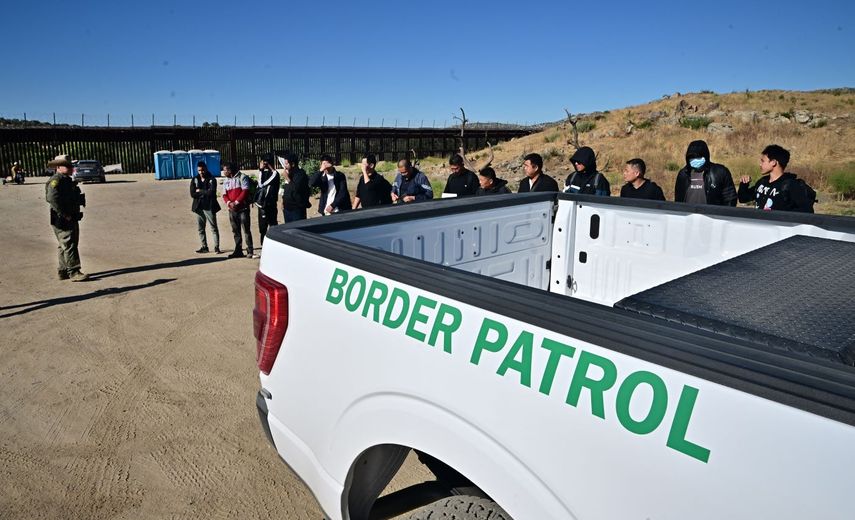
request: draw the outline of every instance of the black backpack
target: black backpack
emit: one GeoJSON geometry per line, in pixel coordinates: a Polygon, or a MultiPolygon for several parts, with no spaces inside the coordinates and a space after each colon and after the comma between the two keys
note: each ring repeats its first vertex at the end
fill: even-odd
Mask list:
{"type": "Polygon", "coordinates": [[[809,203],[809,205],[805,212],[814,213],[814,205],[818,200],[816,191],[801,178],[795,178],[786,183],[783,187],[783,190],[788,192],[792,190],[792,189],[803,190],[806,199],[809,203]]]}

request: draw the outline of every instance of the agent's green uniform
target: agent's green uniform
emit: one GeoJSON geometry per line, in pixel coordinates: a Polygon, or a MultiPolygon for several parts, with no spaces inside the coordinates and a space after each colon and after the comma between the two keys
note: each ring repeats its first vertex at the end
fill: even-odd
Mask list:
{"type": "Polygon", "coordinates": [[[67,175],[56,173],[46,182],[46,200],[50,206],[50,215],[51,225],[58,241],[58,274],[61,279],[72,277],[81,272],[81,264],[78,251],[79,237],[79,220],[82,215],[80,211],[81,199],[81,191],[74,181],[67,175]]]}

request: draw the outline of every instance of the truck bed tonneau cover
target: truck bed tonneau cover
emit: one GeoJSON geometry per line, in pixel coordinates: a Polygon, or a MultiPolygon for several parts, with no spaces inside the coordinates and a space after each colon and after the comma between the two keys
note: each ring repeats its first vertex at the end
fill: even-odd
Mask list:
{"type": "Polygon", "coordinates": [[[617,308],[753,342],[764,350],[783,352],[802,357],[850,365],[855,364],[855,271],[855,243],[804,236],[794,236],[625,298],[615,304],[617,308]]]}

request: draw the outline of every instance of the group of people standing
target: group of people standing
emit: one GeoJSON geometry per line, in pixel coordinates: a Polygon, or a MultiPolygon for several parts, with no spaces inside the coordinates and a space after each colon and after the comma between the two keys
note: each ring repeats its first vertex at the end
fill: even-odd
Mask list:
{"type": "MultiPolygon", "coordinates": [[[[435,198],[429,178],[408,159],[398,161],[396,179],[391,183],[376,171],[377,160],[373,154],[365,153],[360,164],[361,171],[353,200],[350,194],[346,176],[336,169],[333,157],[326,155],[321,157],[319,170],[310,176],[300,168],[298,158],[291,153],[282,159],[282,175],[268,158],[259,163],[256,193],[250,201],[251,179],[231,163],[224,166],[223,199],[229,210],[230,221],[235,241],[235,250],[229,257],[255,257],[251,229],[250,208],[257,206],[258,230],[262,242],[269,226],[278,225],[278,197],[282,192],[282,220],[289,222],[306,219],[313,187],[319,191],[318,214],[329,215],[353,209],[427,201],[435,198]],[[244,256],[242,234],[248,250],[244,256]]],[[[710,161],[710,151],[706,142],[700,140],[689,143],[685,156],[685,166],[676,174],[674,202],[730,206],[754,200],[755,207],[767,210],[812,212],[816,193],[794,174],[784,172],[791,155],[779,145],[769,145],[761,153],[760,168],[763,175],[752,187],[748,176],[741,176],[738,192],[728,167],[710,161]]],[[[589,147],[579,147],[570,159],[574,170],[565,178],[563,190],[554,178],[544,173],[542,156],[535,153],[525,155],[522,167],[526,177],[519,182],[518,193],[537,192],[562,192],[599,196],[611,196],[611,186],[606,176],[598,170],[596,153],[589,147]]],[[[476,173],[467,169],[463,157],[456,153],[449,160],[450,173],[442,197],[461,197],[511,193],[506,180],[498,178],[494,169],[487,166],[476,173]]],[[[206,225],[212,228],[216,252],[221,252],[215,213],[220,209],[216,193],[216,179],[208,172],[204,162],[198,162],[198,177],[192,180],[193,211],[197,214],[201,246],[198,253],[209,252],[205,231],[206,225]]],[[[646,164],[641,158],[626,160],[622,173],[625,182],[619,196],[626,198],[666,201],[663,191],[654,181],[646,178],[646,164]]]]}
{"type": "MultiPolygon", "coordinates": [[[[264,240],[268,227],[277,225],[280,192],[282,200],[282,218],[285,223],[306,219],[313,187],[319,191],[318,214],[330,215],[349,210],[383,205],[416,203],[434,199],[431,181],[408,158],[398,161],[396,179],[391,183],[376,171],[377,159],[367,152],[362,158],[355,196],[351,201],[346,175],[336,170],[333,158],[327,155],[321,157],[319,170],[310,176],[301,168],[296,155],[288,154],[282,159],[282,174],[269,157],[259,162],[257,180],[250,178],[233,163],[226,163],[223,168],[222,202],[227,208],[236,247],[229,258],[256,258],[251,226],[251,208],[256,207],[260,241],[264,240]]],[[[707,142],[699,140],[689,143],[685,156],[685,166],[676,174],[674,202],[730,206],[753,201],[757,209],[812,213],[817,194],[805,181],[786,171],[790,158],[789,151],[775,144],[764,147],[760,157],[761,178],[752,186],[750,176],[742,175],[737,190],[728,167],[711,161],[707,142]]],[[[61,155],[48,164],[56,172],[46,183],[46,199],[50,206],[51,224],[58,242],[58,278],[81,282],[89,277],[81,271],[78,249],[80,222],[85,198],[71,176],[73,166],[68,156],[61,155]]],[[[609,197],[612,189],[606,176],[598,170],[594,151],[589,147],[579,147],[570,159],[574,169],[566,178],[562,191],[555,179],[543,172],[543,158],[537,153],[526,154],[522,166],[525,176],[516,192],[562,192],[609,197]]],[[[197,176],[191,179],[190,190],[201,245],[197,253],[210,253],[206,230],[210,227],[214,242],[213,253],[222,253],[216,213],[221,210],[216,181],[204,161],[197,163],[197,176]]],[[[507,181],[500,179],[491,167],[482,168],[477,174],[467,169],[461,155],[453,155],[449,161],[450,174],[442,196],[461,197],[511,193],[507,181]]],[[[646,164],[641,158],[632,158],[625,163],[620,197],[664,201],[664,193],[656,183],[646,178],[646,164]]]]}
{"type": "MultiPolygon", "coordinates": [[[[689,143],[685,156],[685,165],[676,175],[674,195],[674,202],[702,205],[736,206],[737,201],[747,203],[753,201],[756,209],[812,213],[816,197],[815,191],[796,175],[785,171],[790,159],[790,152],[775,143],[766,147],[761,151],[760,163],[761,178],[751,187],[751,177],[745,175],[741,176],[738,192],[731,173],[726,166],[711,161],[709,147],[705,141],[698,140],[689,143]]],[[[600,196],[610,196],[611,190],[608,179],[597,170],[596,155],[590,147],[580,147],[570,159],[574,169],[565,180],[563,192],[600,196]]],[[[662,201],[666,200],[662,189],[654,182],[646,178],[646,164],[641,158],[633,158],[626,162],[623,171],[624,184],[620,191],[620,197],[662,201]]],[[[558,182],[543,173],[543,160],[539,154],[528,154],[522,166],[527,176],[520,184],[519,192],[548,191],[559,191],[558,182]]]]}

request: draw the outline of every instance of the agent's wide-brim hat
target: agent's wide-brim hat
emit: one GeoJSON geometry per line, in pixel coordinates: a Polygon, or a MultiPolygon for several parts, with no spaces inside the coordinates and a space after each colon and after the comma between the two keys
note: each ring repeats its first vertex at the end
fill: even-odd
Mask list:
{"type": "Polygon", "coordinates": [[[53,160],[48,163],[48,167],[54,167],[65,166],[70,168],[73,166],[69,155],[57,155],[53,160]]]}

